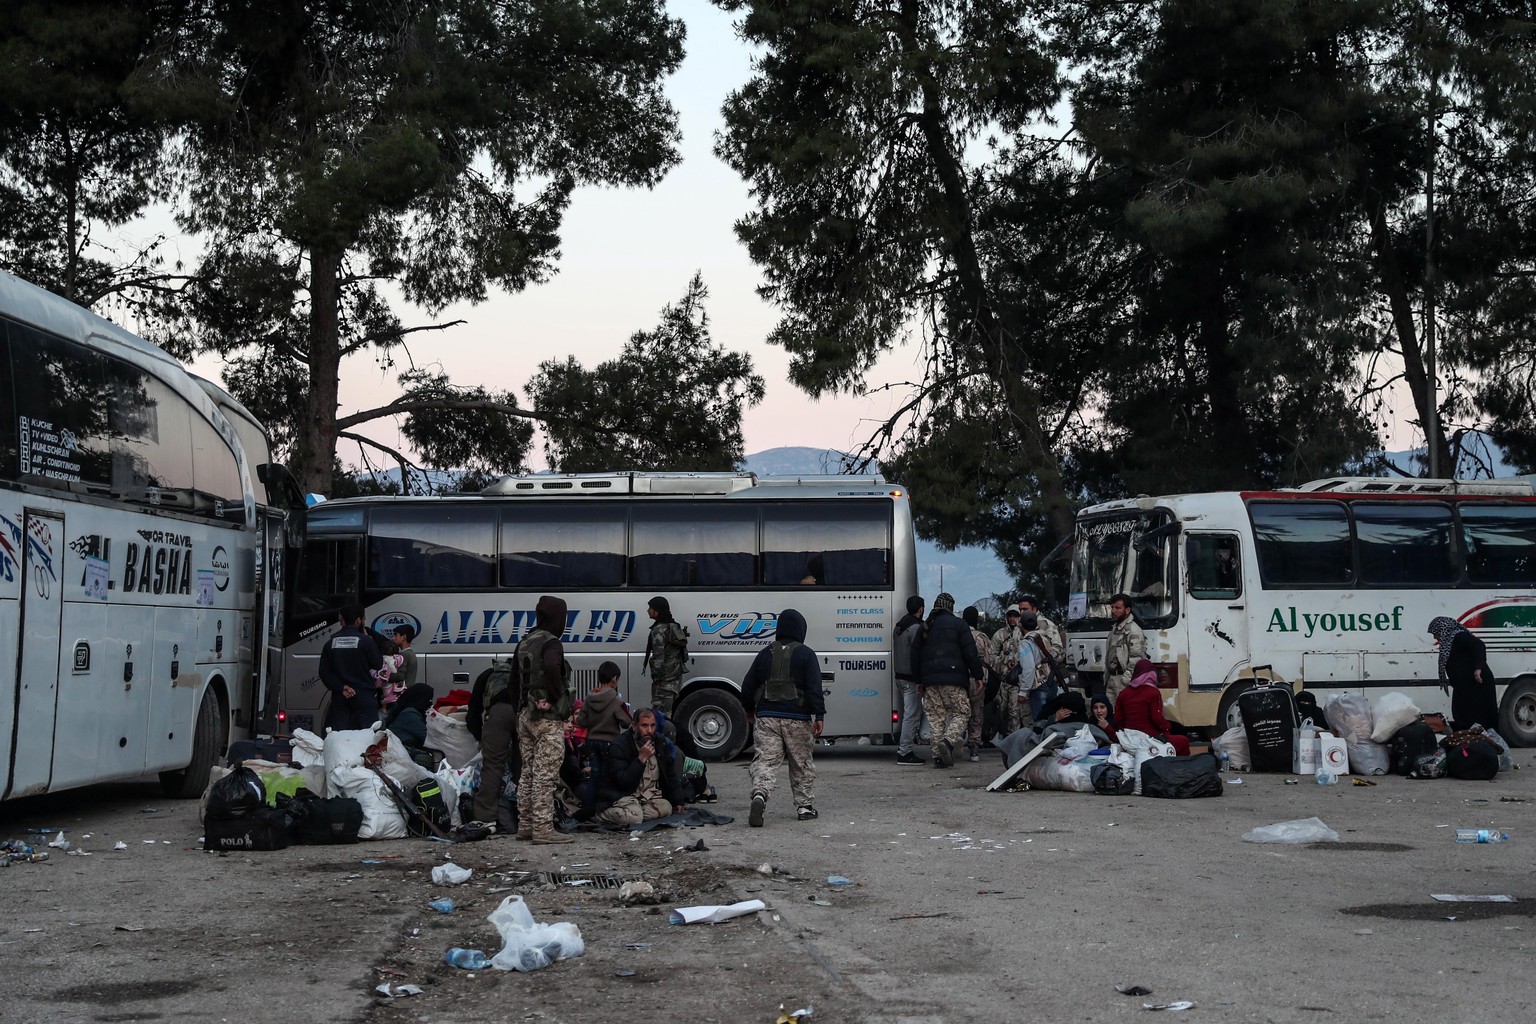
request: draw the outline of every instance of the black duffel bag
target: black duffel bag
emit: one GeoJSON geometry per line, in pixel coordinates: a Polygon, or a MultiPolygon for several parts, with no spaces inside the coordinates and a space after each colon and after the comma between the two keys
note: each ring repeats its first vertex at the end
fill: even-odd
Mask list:
{"type": "Polygon", "coordinates": [[[1142,796],[1179,799],[1221,796],[1223,785],[1219,772],[1220,762],[1213,754],[1203,753],[1184,757],[1170,756],[1150,758],[1141,765],[1142,796]]]}
{"type": "Polygon", "coordinates": [[[1134,790],[1134,780],[1124,773],[1119,765],[1105,763],[1092,766],[1090,774],[1095,793],[1099,795],[1131,795],[1134,790]]]}
{"type": "Polygon", "coordinates": [[[299,843],[309,845],[328,845],[353,843],[357,841],[363,820],[363,811],[359,801],[348,797],[320,798],[307,789],[301,789],[292,797],[278,796],[278,806],[293,816],[295,837],[299,843]]]}
{"type": "Polygon", "coordinates": [[[210,816],[205,820],[204,850],[221,852],[244,851],[275,851],[288,847],[293,839],[294,820],[287,810],[263,806],[251,813],[238,818],[222,818],[210,816]]]}

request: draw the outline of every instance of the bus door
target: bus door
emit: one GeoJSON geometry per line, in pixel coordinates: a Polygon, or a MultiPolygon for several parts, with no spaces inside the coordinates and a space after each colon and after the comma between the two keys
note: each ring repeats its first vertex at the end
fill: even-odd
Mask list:
{"type": "Polygon", "coordinates": [[[1190,532],[1184,534],[1187,592],[1186,614],[1189,688],[1191,695],[1210,694],[1210,714],[1192,720],[1213,720],[1220,692],[1250,662],[1247,605],[1240,538],[1236,533],[1190,532]]]}
{"type": "Polygon", "coordinates": [[[57,706],[63,600],[62,557],[65,524],[61,515],[28,510],[23,517],[20,566],[20,604],[18,673],[13,692],[0,697],[15,713],[5,753],[3,796],[7,798],[45,792],[51,781],[57,706]]]}
{"type": "Polygon", "coordinates": [[[278,702],[277,687],[281,678],[279,670],[283,652],[283,583],[286,543],[285,512],[263,507],[259,511],[260,535],[257,554],[257,577],[255,589],[255,625],[256,639],[253,669],[255,692],[251,706],[256,731],[270,736],[278,731],[276,717],[278,702]]]}

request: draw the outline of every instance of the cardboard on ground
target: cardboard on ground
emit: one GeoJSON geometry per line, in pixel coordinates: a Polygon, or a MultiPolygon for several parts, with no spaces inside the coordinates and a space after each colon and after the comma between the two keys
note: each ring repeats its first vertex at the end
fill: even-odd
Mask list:
{"type": "Polygon", "coordinates": [[[1058,733],[1050,733],[1044,739],[1012,765],[1006,769],[985,788],[988,792],[995,791],[1006,785],[1013,779],[1033,760],[1052,746],[1065,743],[1066,736],[1058,733]]]}

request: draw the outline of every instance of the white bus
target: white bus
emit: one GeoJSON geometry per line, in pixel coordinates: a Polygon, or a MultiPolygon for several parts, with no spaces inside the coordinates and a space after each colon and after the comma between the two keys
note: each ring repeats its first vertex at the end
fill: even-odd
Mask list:
{"type": "Polygon", "coordinates": [[[254,460],[267,461],[267,441],[258,423],[220,388],[192,376],[160,349],[58,297],[0,272],[0,800],[158,773],[168,795],[197,796],[231,737],[249,731],[262,709],[266,661],[257,654],[279,637],[282,515],[257,502],[251,480],[254,460]]]}
{"type": "Polygon", "coordinates": [[[425,498],[359,498],[328,501],[308,510],[304,546],[290,593],[283,704],[288,726],[313,728],[322,722],[327,693],[318,680],[318,657],[344,603],[362,602],[371,626],[386,635],[402,622],[415,629],[420,677],[439,693],[468,688],[494,655],[511,651],[533,623],[535,601],[544,593],[564,598],[569,610],[564,642],[579,698],[591,692],[600,662],[613,659],[622,671],[621,690],[634,707],[649,704],[650,680],[642,671],[650,597],[662,595],[690,633],[689,658],[676,711],[706,757],[725,760],[739,752],[749,736],[739,688],[753,657],[773,637],[778,614],[788,606],[803,612],[823,670],[827,736],[888,736],[895,708],[892,655],[893,628],[916,589],[916,558],[910,509],[905,491],[876,477],[758,478],[752,474],[623,474],[507,476],[478,494],[425,498]]]}
{"type": "Polygon", "coordinates": [[[1423,710],[1449,710],[1449,699],[1439,688],[1437,654],[1426,626],[1439,614],[1461,621],[1483,640],[1503,693],[1498,729],[1512,744],[1536,745],[1536,500],[1528,483],[1335,478],[1285,490],[1142,497],[1094,505],[1079,512],[1072,549],[1068,618],[1071,657],[1085,680],[1101,679],[1111,597],[1119,591],[1133,596],[1133,612],[1146,633],[1149,657],[1163,672],[1168,717],[1201,729],[1236,724],[1235,698],[1258,679],[1273,678],[1325,694],[1346,691],[1375,696],[1393,690],[1409,693],[1423,710]]]}

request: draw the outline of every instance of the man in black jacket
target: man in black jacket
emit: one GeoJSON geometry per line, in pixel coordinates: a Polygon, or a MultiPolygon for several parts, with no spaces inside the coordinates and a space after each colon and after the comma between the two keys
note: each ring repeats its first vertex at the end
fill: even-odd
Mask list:
{"type": "Polygon", "coordinates": [[[922,597],[914,595],[906,600],[907,614],[897,622],[894,637],[894,673],[902,704],[896,763],[900,766],[921,766],[927,763],[912,749],[914,741],[918,736],[923,715],[921,699],[918,692],[919,682],[912,654],[914,641],[922,633],[924,604],[922,597]]]}
{"type": "Polygon", "coordinates": [[[614,825],[630,825],[661,818],[686,810],[684,787],[677,769],[679,761],[667,740],[657,734],[656,712],[645,707],[636,712],[633,726],[621,733],[610,749],[598,784],[596,806],[604,809],[596,815],[597,820],[614,825]]]}
{"type": "Polygon", "coordinates": [[[377,685],[371,673],[382,667],[382,656],[378,646],[363,625],[365,610],[361,605],[349,604],[340,609],[339,620],[341,629],[327,641],[322,650],[319,665],[320,680],[332,694],[324,726],[340,730],[370,729],[378,719],[377,685]]]}
{"type": "Polygon", "coordinates": [[[933,611],[925,626],[923,634],[914,642],[913,659],[918,671],[925,712],[930,721],[933,734],[932,746],[935,768],[953,767],[957,751],[963,743],[970,716],[969,688],[971,679],[981,677],[981,663],[969,627],[953,613],[955,603],[951,594],[941,593],[934,600],[933,611]]]}

